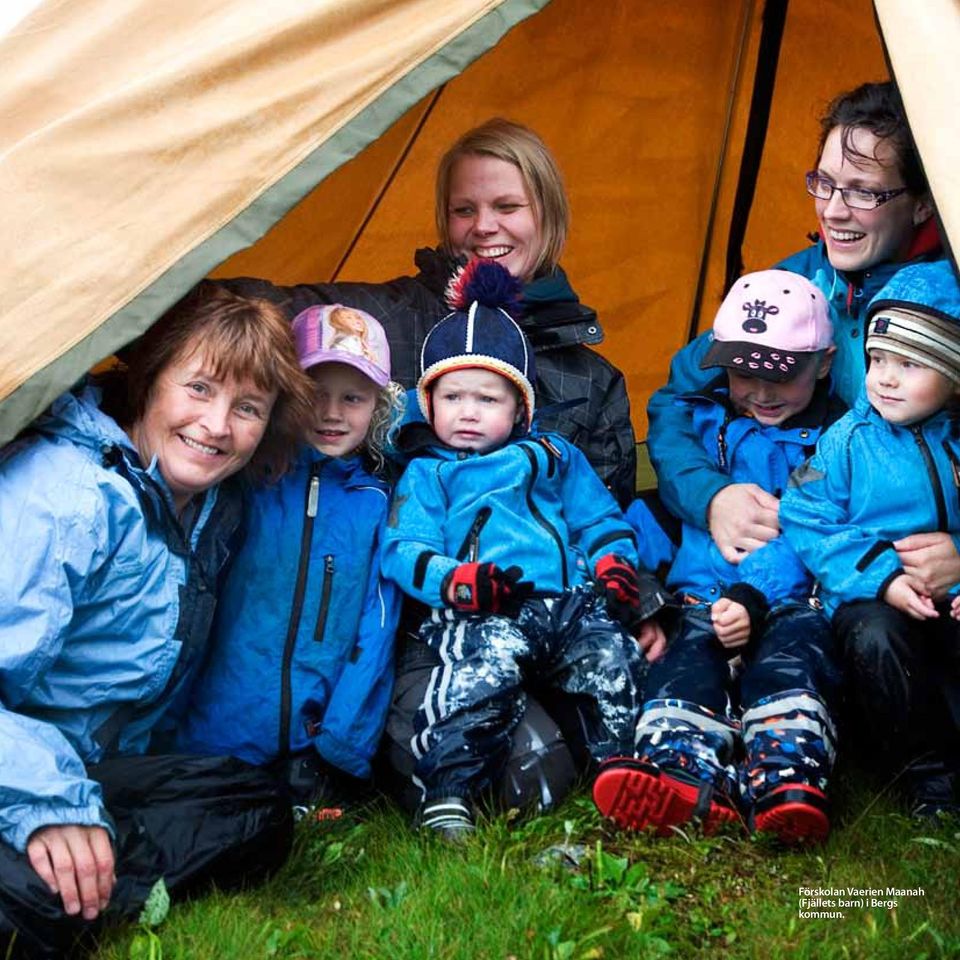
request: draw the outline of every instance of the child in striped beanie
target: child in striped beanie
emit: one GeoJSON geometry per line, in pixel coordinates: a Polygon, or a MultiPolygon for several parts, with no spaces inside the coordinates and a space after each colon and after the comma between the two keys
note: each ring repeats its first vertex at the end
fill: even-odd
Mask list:
{"type": "Polygon", "coordinates": [[[960,813],[960,630],[960,604],[950,600],[960,589],[960,423],[956,406],[960,387],[960,288],[949,262],[937,261],[908,266],[896,274],[869,304],[866,348],[869,360],[865,386],[856,406],[821,438],[814,458],[794,474],[780,509],[780,524],[789,541],[822,586],[822,601],[833,622],[843,658],[850,714],[844,729],[851,755],[905,784],[914,814],[960,813]]]}

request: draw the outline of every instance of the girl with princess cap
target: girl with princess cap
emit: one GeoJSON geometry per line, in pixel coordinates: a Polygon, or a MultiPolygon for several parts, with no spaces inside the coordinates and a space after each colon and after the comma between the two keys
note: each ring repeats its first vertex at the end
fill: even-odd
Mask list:
{"type": "Polygon", "coordinates": [[[275,765],[296,805],[330,802],[371,776],[371,761],[382,732],[393,686],[393,645],[399,609],[399,592],[379,574],[380,530],[387,514],[389,487],[381,476],[387,435],[402,413],[403,391],[390,380],[390,351],[383,328],[373,316],[352,308],[353,328],[366,346],[357,354],[334,318],[341,307],[311,306],[294,319],[293,330],[301,365],[315,383],[314,414],[293,469],[278,482],[255,493],[245,543],[233,567],[214,628],[214,651],[195,690],[189,716],[179,733],[180,747],[191,752],[227,753],[259,765],[275,765]]]}

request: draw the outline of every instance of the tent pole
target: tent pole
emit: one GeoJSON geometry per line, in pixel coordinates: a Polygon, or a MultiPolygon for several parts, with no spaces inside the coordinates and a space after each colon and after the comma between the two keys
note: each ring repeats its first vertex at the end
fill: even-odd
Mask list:
{"type": "Polygon", "coordinates": [[[742,247],[753,199],[768,126],[788,5],[788,0],[766,0],[764,10],[752,99],[728,237],[724,289],[724,295],[743,271],[742,247]]]}
{"type": "Polygon", "coordinates": [[[744,58],[749,39],[749,31],[753,16],[754,0],[748,0],[744,3],[740,29],[740,37],[730,81],[726,114],[721,140],[704,237],[700,255],[697,282],[687,334],[687,342],[693,341],[698,333],[700,312],[706,280],[713,232],[717,213],[724,163],[729,144],[738,90],[740,85],[744,58]]]}
{"type": "Polygon", "coordinates": [[[398,174],[427,121],[431,115],[445,87],[444,83],[431,94],[429,103],[420,118],[393,166],[359,225],[332,273],[329,282],[337,282],[341,272],[356,246],[360,238],[398,174]]]}

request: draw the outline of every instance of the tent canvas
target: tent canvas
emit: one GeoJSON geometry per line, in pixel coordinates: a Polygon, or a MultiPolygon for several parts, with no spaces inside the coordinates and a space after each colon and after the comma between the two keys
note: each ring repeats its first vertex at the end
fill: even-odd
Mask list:
{"type": "MultiPolygon", "coordinates": [[[[43,0],[0,41],[0,179],[5,211],[0,318],[0,443],[7,440],[88,368],[139,333],[206,273],[261,275],[282,283],[338,279],[381,280],[410,271],[413,249],[432,240],[432,170],[445,145],[468,126],[499,113],[527,123],[539,131],[561,161],[571,197],[574,226],[563,262],[582,299],[598,309],[608,337],[600,349],[627,374],[638,432],[643,435],[645,398],[664,380],[670,356],[688,335],[700,272],[706,280],[699,322],[707,325],[722,293],[725,249],[764,15],[784,0],[670,4],[624,0],[594,5],[572,0],[282,0],[166,0],[43,0]]],[[[788,7],[767,140],[743,252],[747,269],[762,267],[800,247],[814,223],[801,175],[813,160],[817,113],[834,92],[887,72],[870,0],[821,0],[788,7]]],[[[960,14],[952,0],[929,0],[918,10],[904,0],[877,0],[877,12],[947,229],[956,234],[956,130],[941,118],[956,117],[958,83],[949,84],[960,14]]]]}

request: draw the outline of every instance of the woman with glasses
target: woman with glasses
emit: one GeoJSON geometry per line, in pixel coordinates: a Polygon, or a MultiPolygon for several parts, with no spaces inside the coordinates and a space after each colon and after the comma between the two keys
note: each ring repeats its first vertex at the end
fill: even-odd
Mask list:
{"type": "MultiPolygon", "coordinates": [[[[821,235],[816,244],[780,262],[777,267],[804,275],[820,288],[828,300],[837,350],[832,373],[834,389],[847,404],[852,404],[862,387],[865,374],[863,339],[864,310],[875,293],[906,263],[940,256],[939,241],[932,218],[933,207],[899,94],[893,82],[865,84],[835,98],[822,118],[816,167],[806,175],[807,190],[813,197],[821,235]]],[[[668,384],[652,396],[648,409],[650,454],[658,475],[660,496],[667,508],[684,521],[707,528],[726,559],[734,563],[779,533],[778,499],[750,484],[733,484],[705,454],[694,433],[689,406],[675,404],[675,397],[704,388],[714,374],[699,367],[711,341],[707,332],[674,355],[668,384]]],[[[928,548],[915,545],[924,555],[913,555],[927,578],[937,577],[928,548]]],[[[960,559],[950,543],[940,543],[937,550],[949,550],[960,572],[960,559]]]]}

